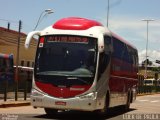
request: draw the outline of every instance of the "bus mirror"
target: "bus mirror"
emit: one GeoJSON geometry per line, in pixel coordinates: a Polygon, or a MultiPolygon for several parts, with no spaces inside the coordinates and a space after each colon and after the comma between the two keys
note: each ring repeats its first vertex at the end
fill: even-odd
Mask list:
{"type": "Polygon", "coordinates": [[[29,33],[28,33],[25,43],[25,48],[29,48],[30,42],[31,40],[34,35],[40,35],[40,31],[33,31],[29,33]]]}

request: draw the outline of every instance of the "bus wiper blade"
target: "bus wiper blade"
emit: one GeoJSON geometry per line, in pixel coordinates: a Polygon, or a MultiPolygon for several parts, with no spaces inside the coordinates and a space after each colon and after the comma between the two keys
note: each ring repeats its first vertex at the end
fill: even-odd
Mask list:
{"type": "Polygon", "coordinates": [[[62,73],[64,72],[51,71],[47,71],[43,72],[38,72],[37,75],[49,75],[62,76],[69,76],[69,75],[62,73]]]}
{"type": "Polygon", "coordinates": [[[86,74],[77,74],[70,72],[54,71],[46,71],[42,72],[37,72],[37,75],[46,75],[59,76],[72,77],[92,77],[92,75],[86,74]]]}
{"type": "Polygon", "coordinates": [[[80,78],[76,77],[67,77],[68,80],[78,80],[84,83],[89,85],[90,83],[80,78]]]}

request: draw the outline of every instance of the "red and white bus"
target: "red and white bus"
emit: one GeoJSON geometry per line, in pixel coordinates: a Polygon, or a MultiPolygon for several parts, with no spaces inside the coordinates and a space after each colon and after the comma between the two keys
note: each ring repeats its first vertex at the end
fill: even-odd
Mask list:
{"type": "Polygon", "coordinates": [[[31,103],[35,108],[39,107],[44,108],[47,114],[51,114],[55,113],[59,110],[70,110],[93,111],[100,111],[105,113],[108,109],[108,108],[123,105],[127,110],[136,97],[138,65],[138,58],[137,49],[126,41],[117,35],[110,31],[100,23],[96,21],[83,18],[75,17],[70,17],[68,18],[64,18],[58,21],[54,24],[41,31],[34,31],[29,33],[25,43],[25,47],[28,48],[31,40],[34,35],[38,35],[39,37],[36,56],[35,59],[35,64],[33,78],[33,86],[31,94],[31,103]]]}

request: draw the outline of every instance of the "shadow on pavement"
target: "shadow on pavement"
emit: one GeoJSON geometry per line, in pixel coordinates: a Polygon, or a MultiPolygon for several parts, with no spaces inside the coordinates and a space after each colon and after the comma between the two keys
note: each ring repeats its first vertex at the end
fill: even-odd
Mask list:
{"type": "Polygon", "coordinates": [[[104,120],[108,119],[107,120],[117,116],[118,116],[122,115],[121,116],[126,113],[132,111],[137,110],[135,109],[129,109],[129,111],[127,111],[127,112],[119,108],[118,109],[116,108],[110,108],[108,113],[107,115],[103,115],[93,112],[86,112],[74,111],[70,111],[58,112],[58,113],[51,116],[45,115],[47,114],[34,116],[34,118],[39,118],[44,120],[51,119],[66,120],[85,120],[89,119],[92,120],[90,119],[100,120],[104,120]]]}

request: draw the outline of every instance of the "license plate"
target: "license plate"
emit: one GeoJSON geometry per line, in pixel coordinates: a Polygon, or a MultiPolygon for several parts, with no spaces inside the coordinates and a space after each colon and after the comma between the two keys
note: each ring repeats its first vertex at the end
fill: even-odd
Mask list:
{"type": "Polygon", "coordinates": [[[57,101],[56,100],[55,105],[59,105],[66,106],[66,102],[62,101],[57,101]]]}

